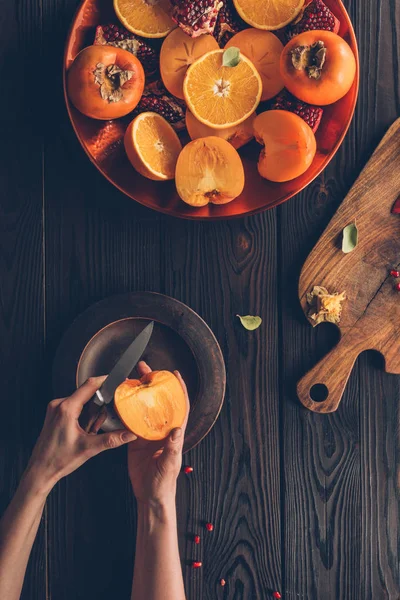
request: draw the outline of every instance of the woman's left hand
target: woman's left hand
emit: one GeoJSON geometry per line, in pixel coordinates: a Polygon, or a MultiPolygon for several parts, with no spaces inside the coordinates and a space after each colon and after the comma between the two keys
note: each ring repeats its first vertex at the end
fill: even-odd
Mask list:
{"type": "Polygon", "coordinates": [[[88,402],[103,383],[106,377],[95,377],[88,380],[68,398],[54,400],[49,403],[43,428],[33,451],[27,470],[26,475],[31,475],[37,489],[48,493],[57,481],[74,471],[89,459],[105,450],[115,448],[137,439],[134,434],[126,430],[120,430],[98,435],[84,432],[78,421],[84,405],[88,402]]]}

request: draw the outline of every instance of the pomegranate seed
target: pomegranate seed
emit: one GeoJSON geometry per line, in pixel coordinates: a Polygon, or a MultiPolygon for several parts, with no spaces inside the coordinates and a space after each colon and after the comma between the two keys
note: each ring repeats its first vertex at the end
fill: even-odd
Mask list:
{"type": "Polygon", "coordinates": [[[397,270],[391,270],[390,273],[391,276],[395,278],[399,278],[400,276],[400,272],[397,270]]]}
{"type": "Polygon", "coordinates": [[[223,588],[226,584],[226,581],[223,579],[220,580],[220,584],[223,588]]]}
{"type": "Polygon", "coordinates": [[[193,561],[195,562],[192,562],[192,568],[196,568],[195,569],[203,567],[202,566],[202,562],[197,561],[193,561]]]}
{"type": "Polygon", "coordinates": [[[206,524],[206,528],[209,532],[213,531],[214,527],[212,523],[208,523],[206,524]]]}
{"type": "Polygon", "coordinates": [[[185,474],[189,474],[193,472],[194,468],[190,466],[186,466],[184,469],[185,474]]]}
{"type": "Polygon", "coordinates": [[[400,291],[400,283],[397,283],[396,286],[396,290],[399,291],[400,291]]]}
{"type": "Polygon", "coordinates": [[[200,537],[199,535],[195,535],[194,538],[194,543],[196,544],[200,544],[200,537]]]}
{"type": "Polygon", "coordinates": [[[281,594],[277,591],[273,592],[273,598],[277,599],[278,600],[282,598],[281,594]]]}

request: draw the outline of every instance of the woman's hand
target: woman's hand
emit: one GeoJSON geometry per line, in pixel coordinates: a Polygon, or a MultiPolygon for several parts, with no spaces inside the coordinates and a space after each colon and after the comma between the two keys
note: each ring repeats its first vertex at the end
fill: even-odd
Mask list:
{"type": "MultiPolygon", "coordinates": [[[[175,375],[179,380],[185,393],[187,404],[187,415],[182,428],[177,428],[172,431],[167,439],[159,442],[140,440],[135,441],[128,445],[128,466],[129,474],[135,496],[139,502],[156,508],[168,504],[175,503],[176,487],[176,481],[181,469],[182,461],[182,452],[184,437],[190,406],[186,386],[179,372],[175,371],[175,375]]],[[[141,377],[152,370],[145,362],[139,362],[138,371],[141,377]]]]}
{"type": "Polygon", "coordinates": [[[26,474],[34,483],[36,489],[48,493],[57,481],[74,471],[90,458],[105,450],[117,447],[137,439],[134,434],[126,430],[120,430],[98,435],[86,433],[79,424],[78,420],[84,405],[88,402],[103,383],[106,377],[96,377],[88,380],[68,398],[54,400],[49,403],[43,428],[34,449],[27,469],[26,474]]]}

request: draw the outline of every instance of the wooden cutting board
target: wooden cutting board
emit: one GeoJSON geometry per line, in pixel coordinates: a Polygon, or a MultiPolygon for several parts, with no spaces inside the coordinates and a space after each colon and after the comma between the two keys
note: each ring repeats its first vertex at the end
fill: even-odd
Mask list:
{"type": "Polygon", "coordinates": [[[396,290],[396,283],[400,282],[390,275],[390,269],[400,269],[400,215],[391,214],[392,205],[400,195],[400,118],[391,127],[374,153],[308,258],[302,270],[299,285],[299,297],[304,313],[308,316],[309,310],[307,295],[315,286],[323,286],[331,293],[346,291],[347,298],[344,302],[339,326],[341,337],[339,343],[310,371],[299,382],[297,387],[298,397],[305,407],[320,413],[329,413],[337,409],[356,359],[363,351],[372,349],[381,353],[385,362],[385,371],[400,375],[400,292],[396,290]],[[350,254],[344,254],[341,249],[343,228],[355,222],[358,229],[358,246],[350,254]]]}

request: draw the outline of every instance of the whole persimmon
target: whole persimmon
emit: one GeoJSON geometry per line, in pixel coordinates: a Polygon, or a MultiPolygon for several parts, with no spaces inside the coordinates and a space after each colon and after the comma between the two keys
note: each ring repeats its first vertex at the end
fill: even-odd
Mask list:
{"type": "Polygon", "coordinates": [[[254,131],[256,140],[264,146],[260,154],[258,165],[258,170],[261,176],[271,181],[278,182],[283,182],[291,180],[301,175],[310,167],[316,152],[316,142],[314,134],[310,127],[302,118],[295,114],[284,110],[269,110],[257,116],[254,122],[254,131]]]}
{"type": "Polygon", "coordinates": [[[114,396],[114,409],[125,426],[132,431],[139,437],[148,440],[161,440],[167,437],[172,429],[182,426],[186,418],[187,406],[185,393],[179,380],[174,374],[168,371],[153,371],[143,376],[140,380],[125,380],[116,390],[114,396]]]}
{"type": "Polygon", "coordinates": [[[178,158],[175,175],[177,192],[183,201],[192,206],[197,207],[205,206],[209,203],[218,204],[224,204],[233,200],[243,192],[245,178],[243,165],[237,150],[227,141],[214,135],[193,140],[184,147],[178,158]]]}
{"type": "Polygon", "coordinates": [[[356,73],[356,60],[353,52],[347,42],[335,33],[328,31],[314,30],[301,33],[290,40],[283,50],[280,62],[281,73],[285,86],[294,96],[307,103],[322,106],[332,104],[341,98],[351,89],[356,73]]]}
{"type": "Polygon", "coordinates": [[[97,119],[106,120],[122,117],[132,111],[138,103],[144,90],[145,75],[141,63],[133,54],[120,48],[99,45],[86,47],[75,58],[68,72],[67,84],[68,96],[75,107],[86,116],[97,119]]]}

